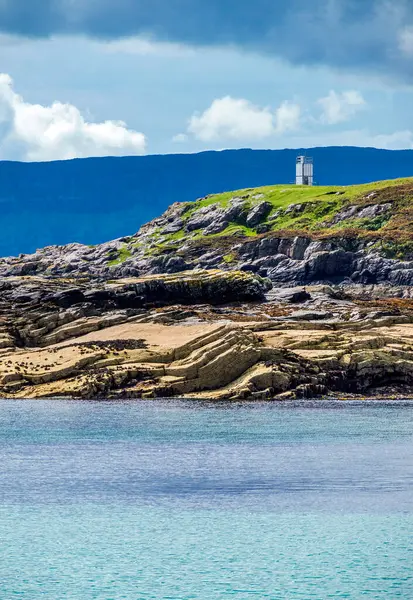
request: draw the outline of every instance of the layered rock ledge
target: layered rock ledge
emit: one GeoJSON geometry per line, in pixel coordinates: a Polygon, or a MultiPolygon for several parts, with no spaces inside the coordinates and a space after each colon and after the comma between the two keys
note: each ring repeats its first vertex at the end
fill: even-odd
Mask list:
{"type": "Polygon", "coordinates": [[[211,271],[105,282],[17,277],[0,280],[0,395],[9,398],[72,397],[95,398],[144,398],[177,396],[198,399],[236,400],[253,399],[279,399],[346,394],[377,394],[385,386],[383,393],[408,393],[413,383],[413,301],[408,287],[363,286],[321,286],[271,289],[267,281],[251,273],[211,271]]]}

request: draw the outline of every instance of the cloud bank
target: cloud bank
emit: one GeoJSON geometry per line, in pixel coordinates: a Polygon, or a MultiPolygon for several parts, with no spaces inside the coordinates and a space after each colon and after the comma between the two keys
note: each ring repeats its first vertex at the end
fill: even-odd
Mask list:
{"type": "Polygon", "coordinates": [[[326,96],[319,99],[314,106],[317,110],[321,109],[321,115],[313,114],[307,107],[304,111],[302,106],[296,102],[285,101],[275,109],[268,107],[260,107],[245,99],[227,96],[213,101],[211,105],[204,112],[194,114],[189,121],[187,132],[178,134],[173,138],[175,142],[182,143],[189,139],[188,135],[204,142],[223,142],[233,140],[247,142],[299,132],[308,125],[329,126],[351,120],[359,110],[366,108],[367,104],[361,93],[355,90],[346,91],[339,93],[333,90],[326,96]]]}
{"type": "Polygon", "coordinates": [[[319,146],[347,146],[374,147],[388,149],[413,149],[413,132],[408,129],[377,134],[366,129],[337,129],[336,124],[350,123],[354,119],[359,111],[369,109],[369,105],[359,91],[353,90],[338,92],[332,89],[327,96],[317,99],[312,105],[303,106],[296,102],[285,101],[276,108],[258,106],[246,99],[227,96],[213,101],[209,107],[202,112],[196,113],[189,119],[187,131],[174,136],[173,141],[179,144],[191,143],[191,138],[201,141],[210,148],[238,147],[240,143],[255,147],[263,140],[268,140],[270,147],[301,148],[319,146]]]}
{"type": "Polygon", "coordinates": [[[170,0],[16,0],[0,0],[0,32],[35,37],[74,33],[110,40],[134,36],[145,36],[165,42],[176,42],[189,45],[223,45],[228,44],[272,54],[296,64],[325,64],[331,66],[374,71],[411,79],[413,75],[411,56],[411,39],[413,23],[413,2],[408,0],[296,0],[170,0]]]}
{"type": "Polygon", "coordinates": [[[49,106],[28,103],[14,91],[12,78],[6,74],[0,74],[0,158],[34,161],[42,161],[112,155],[135,155],[144,154],[146,147],[146,139],[142,133],[127,129],[126,124],[120,121],[106,121],[102,123],[88,123],[78,109],[74,105],[55,102],[49,106]]]}

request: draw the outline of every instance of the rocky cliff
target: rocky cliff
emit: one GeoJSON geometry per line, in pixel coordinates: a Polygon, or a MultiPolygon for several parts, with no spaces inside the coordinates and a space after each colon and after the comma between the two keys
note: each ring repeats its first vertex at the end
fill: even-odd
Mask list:
{"type": "Polygon", "coordinates": [[[272,186],[207,197],[192,203],[175,203],[160,217],[142,227],[136,235],[95,246],[74,244],[44,248],[31,255],[2,259],[0,263],[0,276],[36,275],[58,277],[86,277],[112,279],[164,273],[174,273],[197,269],[213,269],[250,271],[283,286],[316,283],[347,283],[409,285],[413,284],[413,178],[349,187],[320,187],[272,186]]]}

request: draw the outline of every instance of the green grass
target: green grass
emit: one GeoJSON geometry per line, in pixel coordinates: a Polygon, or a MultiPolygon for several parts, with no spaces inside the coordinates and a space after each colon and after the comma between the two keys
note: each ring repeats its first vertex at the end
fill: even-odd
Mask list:
{"type": "MultiPolygon", "coordinates": [[[[405,194],[398,198],[394,205],[401,215],[403,205],[408,213],[406,220],[410,220],[410,207],[413,202],[413,179],[405,178],[351,186],[316,186],[312,187],[289,185],[269,186],[214,195],[196,202],[187,212],[188,218],[201,207],[218,204],[224,209],[232,197],[244,197],[247,209],[263,201],[270,202],[273,208],[266,222],[273,232],[288,230],[305,230],[310,234],[324,229],[340,231],[344,228],[356,228],[367,231],[378,231],[391,225],[388,216],[380,216],[373,219],[360,219],[332,225],[331,220],[344,206],[357,204],[365,205],[388,202],[387,196],[392,195],[392,188],[406,188],[405,194]],[[293,205],[305,205],[300,212],[285,212],[293,205]],[[274,219],[275,213],[280,213],[278,217],[274,219]],[[377,197],[371,195],[375,191],[377,197]]],[[[231,223],[225,231],[217,235],[224,235],[243,234],[247,236],[252,236],[257,234],[256,230],[250,229],[239,223],[231,223]]]]}
{"type": "Polygon", "coordinates": [[[115,266],[121,264],[131,257],[132,255],[131,251],[127,248],[125,247],[118,250],[117,257],[109,261],[108,264],[110,266],[115,266]]]}
{"type": "Polygon", "coordinates": [[[237,236],[247,237],[251,237],[257,235],[255,230],[244,225],[240,225],[236,223],[230,223],[226,229],[219,233],[214,235],[214,237],[237,236]]]}
{"type": "Polygon", "coordinates": [[[413,241],[392,241],[380,240],[374,245],[374,249],[379,250],[386,258],[397,259],[401,260],[406,259],[413,260],[413,241]]]}
{"type": "Polygon", "coordinates": [[[242,197],[247,196],[246,201],[252,205],[260,202],[264,200],[269,202],[273,205],[273,209],[286,209],[292,204],[299,204],[311,202],[325,202],[326,200],[334,198],[334,194],[337,194],[336,198],[341,198],[342,202],[357,199],[371,192],[408,183],[413,183],[413,179],[405,178],[371,183],[352,186],[310,186],[282,185],[268,186],[252,189],[247,189],[213,195],[205,199],[196,201],[191,208],[185,214],[186,219],[190,217],[194,212],[200,208],[217,203],[225,208],[233,197],[242,197]],[[263,197],[255,199],[252,196],[261,195],[261,193],[263,197]]]}
{"type": "Polygon", "coordinates": [[[176,241],[181,240],[184,236],[185,238],[185,232],[182,230],[172,234],[168,234],[168,236],[165,236],[168,238],[167,241],[176,241]]]}
{"type": "Polygon", "coordinates": [[[335,225],[335,229],[339,230],[347,228],[354,228],[362,230],[371,231],[378,231],[382,228],[391,220],[384,215],[382,215],[371,219],[370,218],[354,219],[349,219],[335,225]]]}
{"type": "Polygon", "coordinates": [[[234,253],[230,253],[223,256],[223,260],[226,264],[230,264],[234,262],[236,260],[236,256],[234,253]]]}

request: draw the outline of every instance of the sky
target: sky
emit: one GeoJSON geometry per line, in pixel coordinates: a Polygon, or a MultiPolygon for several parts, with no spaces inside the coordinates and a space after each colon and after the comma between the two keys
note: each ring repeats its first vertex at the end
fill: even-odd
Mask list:
{"type": "Polygon", "coordinates": [[[229,148],[296,148],[336,145],[370,146],[393,149],[413,148],[413,0],[405,0],[173,0],[0,0],[0,160],[44,161],[92,156],[177,153],[229,148]]]}

